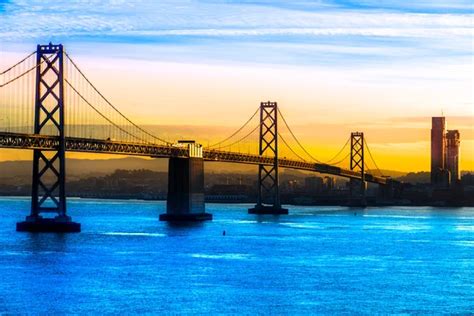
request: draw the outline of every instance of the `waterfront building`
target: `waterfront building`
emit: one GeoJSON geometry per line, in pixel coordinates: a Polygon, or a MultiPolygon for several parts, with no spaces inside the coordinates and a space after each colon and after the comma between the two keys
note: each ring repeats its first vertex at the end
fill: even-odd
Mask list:
{"type": "Polygon", "coordinates": [[[316,176],[312,176],[310,177],[306,177],[305,180],[305,191],[308,193],[314,193],[319,192],[323,189],[324,183],[324,179],[321,177],[316,176]]]}

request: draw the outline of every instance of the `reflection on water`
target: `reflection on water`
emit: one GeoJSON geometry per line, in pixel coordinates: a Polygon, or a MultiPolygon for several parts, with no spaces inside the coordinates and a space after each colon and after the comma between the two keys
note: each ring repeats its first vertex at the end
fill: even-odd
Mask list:
{"type": "Polygon", "coordinates": [[[23,219],[29,206],[28,198],[0,198],[0,314],[33,314],[92,313],[207,314],[352,314],[356,313],[439,314],[445,313],[468,314],[474,310],[474,214],[474,208],[375,208],[359,209],[340,207],[290,207],[290,215],[272,216],[255,216],[247,214],[248,205],[207,205],[207,211],[214,214],[214,221],[184,225],[173,225],[158,221],[158,215],[166,209],[164,203],[148,201],[111,201],[71,199],[68,205],[74,220],[81,222],[83,230],[81,234],[32,234],[15,232],[15,222],[23,219]]]}
{"type": "Polygon", "coordinates": [[[163,237],[167,236],[165,234],[157,233],[153,233],[135,232],[104,232],[103,235],[120,236],[135,236],[154,237],[163,237]]]}

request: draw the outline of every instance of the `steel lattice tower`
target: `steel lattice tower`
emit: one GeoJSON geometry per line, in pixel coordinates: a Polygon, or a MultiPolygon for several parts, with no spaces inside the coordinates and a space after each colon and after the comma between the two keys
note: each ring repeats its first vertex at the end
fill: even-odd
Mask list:
{"type": "Polygon", "coordinates": [[[36,72],[34,130],[34,135],[54,135],[58,141],[57,148],[50,150],[34,149],[33,160],[32,195],[31,213],[25,222],[18,223],[17,230],[36,231],[80,231],[80,225],[71,221],[70,217],[66,215],[65,176],[65,135],[64,90],[64,79],[63,46],[51,44],[47,45],[38,45],[36,55],[36,72]],[[57,213],[54,219],[43,218],[42,213],[57,213]]]}
{"type": "Polygon", "coordinates": [[[273,164],[269,166],[260,164],[258,168],[258,182],[257,203],[255,208],[249,210],[249,213],[264,214],[288,214],[288,210],[281,208],[279,189],[278,151],[278,113],[277,102],[261,102],[260,111],[259,156],[269,156],[273,158],[273,164]]]}
{"type": "MultiPolygon", "coordinates": [[[[361,183],[360,192],[362,199],[365,199],[365,170],[364,165],[365,167],[364,158],[364,136],[363,132],[351,132],[351,141],[350,164],[350,169],[353,171],[359,171],[361,176],[361,183]]],[[[351,188],[352,190],[352,185],[351,188]]]]}

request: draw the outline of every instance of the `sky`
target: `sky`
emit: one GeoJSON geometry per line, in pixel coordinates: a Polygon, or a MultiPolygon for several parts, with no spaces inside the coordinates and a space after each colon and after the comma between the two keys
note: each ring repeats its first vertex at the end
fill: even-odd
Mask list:
{"type": "MultiPolygon", "coordinates": [[[[294,131],[313,155],[323,160],[331,157],[345,142],[351,131],[363,131],[380,168],[407,171],[430,170],[430,116],[446,115],[449,129],[459,129],[461,133],[461,169],[474,170],[474,112],[473,1],[456,0],[382,1],[371,0],[223,1],[130,1],[112,0],[52,1],[0,0],[0,70],[35,48],[37,43],[63,43],[68,52],[106,96],[137,123],[150,126],[156,125],[171,138],[195,138],[204,143],[213,141],[239,127],[254,111],[261,101],[277,101],[294,131]]],[[[2,152],[1,160],[23,158],[24,153],[2,152]]]]}

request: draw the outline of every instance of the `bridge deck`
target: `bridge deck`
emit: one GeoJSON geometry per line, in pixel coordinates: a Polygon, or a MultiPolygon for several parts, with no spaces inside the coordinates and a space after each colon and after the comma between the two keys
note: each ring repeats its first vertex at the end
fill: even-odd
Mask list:
{"type": "MultiPolygon", "coordinates": [[[[156,158],[187,157],[187,150],[182,148],[172,146],[149,144],[129,143],[106,140],[66,137],[66,150],[73,152],[101,153],[152,157],[156,158]]],[[[57,148],[59,144],[58,136],[53,136],[0,132],[0,148],[29,149],[42,149],[44,150],[57,148]]],[[[279,166],[284,168],[309,171],[327,174],[349,178],[360,179],[360,173],[326,164],[307,162],[283,158],[279,158],[279,166]]],[[[258,164],[273,165],[273,158],[269,157],[262,157],[257,155],[205,149],[203,155],[205,161],[209,161],[260,165],[258,164]]],[[[383,184],[387,183],[385,178],[366,173],[365,177],[366,181],[374,183],[383,184]]]]}

